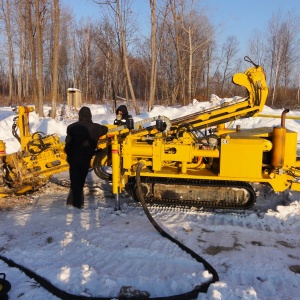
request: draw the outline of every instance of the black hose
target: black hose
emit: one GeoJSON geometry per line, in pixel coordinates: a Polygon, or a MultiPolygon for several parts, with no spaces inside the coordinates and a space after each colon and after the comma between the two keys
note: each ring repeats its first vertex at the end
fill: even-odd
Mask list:
{"type": "Polygon", "coordinates": [[[199,293],[206,293],[210,284],[219,281],[219,276],[215,269],[203,258],[197,254],[192,250],[178,241],[163,230],[153,218],[148,209],[145,202],[142,190],[140,175],[141,170],[144,166],[144,163],[139,163],[136,173],[136,181],[137,187],[136,194],[143,207],[144,211],[148,218],[151,223],[160,234],[179,246],[183,250],[189,254],[200,263],[202,263],[204,266],[213,276],[211,280],[202,284],[193,290],[189,292],[183,294],[166,297],[162,297],[152,298],[150,299],[174,299],[183,300],[192,299],[196,298],[199,293]]]}
{"type": "MultiPolygon", "coordinates": [[[[191,291],[183,294],[166,297],[162,297],[150,298],[151,299],[161,300],[165,299],[176,300],[185,300],[197,298],[198,293],[206,293],[210,284],[215,282],[219,280],[219,277],[215,269],[205,260],[193,251],[178,241],[163,230],[152,217],[145,203],[141,187],[140,173],[143,166],[142,162],[138,166],[136,174],[137,190],[137,195],[150,222],[160,234],[176,244],[183,250],[189,254],[205,267],[213,276],[211,280],[202,284],[191,291]]],[[[110,300],[113,298],[99,297],[94,297],[74,295],[62,290],[55,286],[50,282],[46,279],[25,267],[17,263],[12,260],[0,255],[0,259],[6,263],[9,267],[13,267],[17,268],[23,272],[29,277],[33,279],[49,292],[55,296],[63,300],[83,300],[87,299],[94,300],[110,300]]]]}
{"type": "Polygon", "coordinates": [[[9,267],[13,267],[17,268],[23,272],[29,277],[33,279],[49,292],[60,299],[65,300],[82,300],[86,299],[99,300],[110,300],[113,298],[93,297],[75,295],[68,293],[62,290],[55,286],[50,282],[46,279],[25,267],[19,264],[18,264],[12,260],[0,255],[0,259],[6,263],[9,267]]]}

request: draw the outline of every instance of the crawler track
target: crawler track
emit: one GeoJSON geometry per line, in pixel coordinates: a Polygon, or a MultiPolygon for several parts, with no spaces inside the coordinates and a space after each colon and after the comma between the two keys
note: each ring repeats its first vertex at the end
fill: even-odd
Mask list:
{"type": "MultiPolygon", "coordinates": [[[[145,201],[150,204],[173,205],[178,205],[192,207],[217,208],[224,209],[247,209],[253,206],[256,200],[256,195],[251,185],[247,183],[236,181],[221,181],[189,179],[160,178],[152,177],[141,177],[141,187],[145,201]]],[[[131,185],[130,189],[133,196],[136,200],[141,201],[136,192],[137,184],[135,180],[131,185]]]]}

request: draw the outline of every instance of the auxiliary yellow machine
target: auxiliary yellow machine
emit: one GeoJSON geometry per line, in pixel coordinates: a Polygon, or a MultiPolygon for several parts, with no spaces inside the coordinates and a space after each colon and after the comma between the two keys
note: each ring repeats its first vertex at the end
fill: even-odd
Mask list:
{"type": "Polygon", "coordinates": [[[29,113],[35,110],[33,107],[19,106],[13,108],[17,115],[14,119],[12,130],[14,136],[20,143],[22,149],[18,152],[10,154],[6,154],[5,143],[0,140],[0,198],[13,194],[20,195],[30,191],[36,190],[46,183],[52,175],[69,169],[64,150],[64,143],[60,141],[58,134],[45,135],[43,132],[30,133],[29,122],[29,113]]]}

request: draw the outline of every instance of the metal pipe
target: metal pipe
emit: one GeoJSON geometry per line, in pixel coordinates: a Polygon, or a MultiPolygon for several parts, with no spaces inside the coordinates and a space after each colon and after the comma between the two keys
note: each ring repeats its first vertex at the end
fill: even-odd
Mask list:
{"type": "Polygon", "coordinates": [[[289,111],[289,109],[285,109],[282,113],[281,118],[281,127],[284,128],[285,128],[285,123],[286,115],[289,111]]]}
{"type": "MultiPolygon", "coordinates": [[[[281,115],[265,114],[259,114],[255,117],[270,118],[279,118],[283,117],[281,115]]],[[[300,116],[286,116],[285,119],[300,120],[300,116]]]]}
{"type": "Polygon", "coordinates": [[[117,194],[115,194],[115,211],[120,210],[121,210],[120,204],[120,200],[119,193],[117,194]]]}

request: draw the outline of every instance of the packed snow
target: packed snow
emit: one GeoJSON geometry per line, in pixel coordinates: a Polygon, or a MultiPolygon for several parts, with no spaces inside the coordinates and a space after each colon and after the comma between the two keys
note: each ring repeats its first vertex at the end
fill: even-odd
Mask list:
{"type": "MultiPolygon", "coordinates": [[[[54,176],[48,184],[33,194],[16,197],[10,197],[0,200],[7,203],[11,201],[14,205],[0,211],[0,255],[12,260],[44,277],[54,285],[71,294],[89,297],[118,297],[121,288],[127,286],[137,290],[149,292],[151,298],[166,297],[187,292],[209,279],[210,275],[205,268],[177,246],[160,235],[149,222],[140,204],[135,202],[126,192],[121,195],[121,211],[115,211],[111,183],[99,179],[93,172],[89,173],[86,183],[84,208],[80,210],[66,205],[68,187],[62,184],[68,181],[68,171],[54,176]]],[[[197,300],[250,299],[300,299],[300,250],[300,193],[288,190],[282,193],[275,193],[267,186],[256,184],[257,204],[248,211],[194,210],[181,208],[151,207],[150,211],[154,219],[171,235],[208,261],[217,271],[220,278],[218,282],[211,284],[206,294],[199,294],[197,300]]],[[[8,294],[11,300],[40,299],[47,300],[58,299],[18,269],[10,267],[0,259],[0,273],[6,273],[6,278],[11,284],[11,289],[8,294]]],[[[65,138],[66,127],[77,119],[77,112],[73,109],[59,107],[58,116],[55,120],[48,117],[39,118],[34,112],[30,114],[30,122],[31,132],[41,131],[47,134],[58,133],[63,142],[65,138]]],[[[190,105],[183,107],[170,107],[156,106],[150,113],[144,112],[138,116],[130,109],[135,121],[161,115],[172,119],[209,108],[219,103],[238,99],[223,99],[213,96],[210,101],[200,103],[196,100],[190,105]]],[[[7,154],[20,150],[20,145],[10,132],[15,114],[10,107],[1,107],[0,112],[0,140],[5,141],[7,154]]],[[[271,127],[280,125],[280,118],[265,118],[258,117],[236,121],[232,126],[240,125],[244,128],[271,127]]],[[[103,124],[112,124],[115,117],[108,105],[87,105],[92,109],[93,121],[103,124]]],[[[300,132],[300,121],[287,119],[286,127],[294,131],[300,132]]],[[[266,106],[263,113],[280,115],[283,110],[274,110],[266,106]]],[[[300,112],[292,111],[289,115],[299,116],[300,112]]],[[[45,107],[45,116],[49,114],[50,107],[45,107]]]]}

